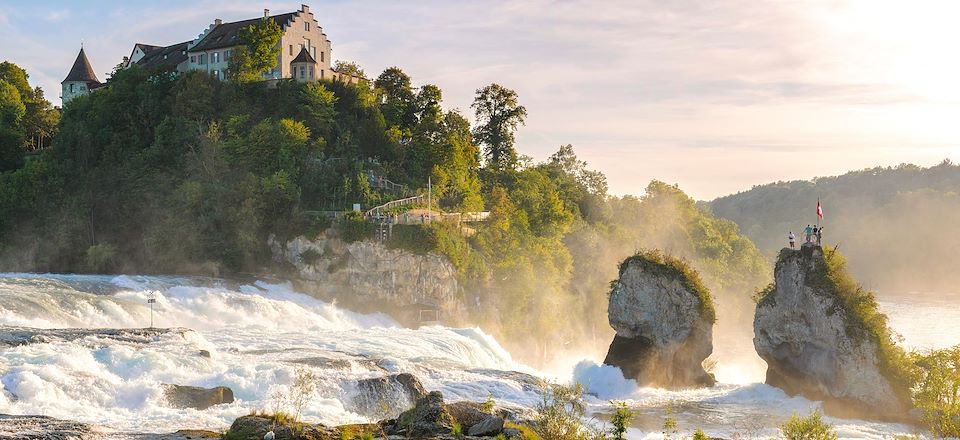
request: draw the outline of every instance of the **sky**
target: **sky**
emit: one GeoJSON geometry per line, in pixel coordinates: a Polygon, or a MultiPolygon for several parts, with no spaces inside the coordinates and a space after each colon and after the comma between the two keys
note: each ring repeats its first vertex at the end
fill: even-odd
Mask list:
{"type": "MultiPolygon", "coordinates": [[[[851,170],[908,163],[929,166],[948,158],[960,161],[960,27],[953,22],[960,13],[958,1],[813,0],[807,1],[592,0],[464,1],[306,0],[333,45],[333,59],[357,61],[372,78],[389,66],[398,66],[413,78],[414,85],[435,84],[443,89],[445,107],[469,114],[476,90],[494,81],[516,91],[529,116],[517,135],[518,152],[542,161],[564,144],[572,144],[579,157],[607,175],[612,194],[641,194],[652,178],[677,184],[695,199],[707,200],[769,182],[837,175],[851,170]]],[[[266,7],[274,14],[299,10],[300,2],[224,0],[111,1],[103,0],[72,1],[0,0],[0,57],[27,68],[32,84],[41,86],[56,105],[61,85],[82,43],[101,81],[132,49],[134,43],[166,45],[193,39],[217,17],[229,21],[258,17],[266,7]]]]}

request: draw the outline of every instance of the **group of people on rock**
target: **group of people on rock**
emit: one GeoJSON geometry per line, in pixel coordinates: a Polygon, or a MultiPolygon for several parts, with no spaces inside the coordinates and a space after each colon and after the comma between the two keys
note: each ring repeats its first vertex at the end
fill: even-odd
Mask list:
{"type": "MultiPolygon", "coordinates": [[[[805,238],[805,242],[808,243],[815,241],[817,245],[821,245],[823,227],[818,225],[819,226],[812,226],[808,224],[804,230],[805,238]]],[[[796,237],[792,231],[789,231],[788,237],[790,248],[795,248],[796,237]]]]}

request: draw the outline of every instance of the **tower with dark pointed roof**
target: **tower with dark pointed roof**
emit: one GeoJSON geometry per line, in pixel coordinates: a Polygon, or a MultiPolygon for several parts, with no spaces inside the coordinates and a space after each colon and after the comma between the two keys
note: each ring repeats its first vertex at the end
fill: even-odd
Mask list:
{"type": "Polygon", "coordinates": [[[71,69],[65,79],[61,82],[62,86],[62,92],[61,97],[64,105],[75,98],[86,94],[102,85],[97,78],[95,73],[82,47],[71,69]]]}
{"type": "Polygon", "coordinates": [[[295,58],[290,62],[291,76],[299,82],[310,82],[315,81],[315,71],[317,66],[317,62],[310,54],[307,48],[303,47],[295,58]]]}

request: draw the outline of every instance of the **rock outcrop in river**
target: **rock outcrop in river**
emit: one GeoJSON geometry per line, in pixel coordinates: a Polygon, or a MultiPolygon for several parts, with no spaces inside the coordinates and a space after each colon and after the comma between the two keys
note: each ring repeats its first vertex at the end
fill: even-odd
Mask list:
{"type": "Polygon", "coordinates": [[[775,267],[775,283],[759,295],[754,322],[754,345],[759,355],[768,365],[766,383],[782,389],[791,395],[800,394],[812,399],[824,401],[826,410],[840,416],[855,416],[888,419],[904,419],[909,409],[908,391],[897,387],[895,378],[881,366],[883,360],[877,341],[886,335],[871,334],[840,295],[860,295],[857,302],[872,301],[872,296],[854,287],[852,292],[846,292],[851,286],[839,286],[835,274],[831,274],[822,247],[812,244],[805,244],[798,250],[784,248],[780,253],[775,267]]]}
{"type": "Polygon", "coordinates": [[[640,384],[674,388],[714,385],[716,379],[703,369],[703,362],[712,352],[712,327],[715,317],[710,294],[702,285],[697,274],[680,261],[655,252],[647,252],[626,259],[620,266],[620,275],[609,297],[608,316],[610,324],[617,332],[603,363],[619,367],[627,379],[636,379],[640,384]]]}
{"type": "Polygon", "coordinates": [[[275,417],[257,414],[242,416],[234,421],[225,437],[240,440],[261,440],[268,431],[274,432],[276,440],[361,438],[364,434],[379,438],[403,438],[457,440],[494,437],[503,434],[510,438],[523,438],[519,431],[504,426],[509,415],[501,409],[484,408],[482,404],[470,402],[445,403],[441,392],[433,391],[418,399],[413,407],[402,413],[395,419],[382,420],[376,423],[347,425],[332,427],[319,424],[298,423],[295,430],[288,424],[279,423],[275,417]]]}
{"type": "Polygon", "coordinates": [[[315,240],[299,237],[283,244],[270,240],[274,259],[295,266],[297,288],[325,300],[336,301],[354,310],[386,312],[405,325],[415,325],[424,320],[433,320],[436,316],[445,323],[455,324],[460,321],[465,309],[457,277],[457,270],[445,256],[433,254],[419,254],[397,249],[389,249],[379,242],[371,241],[346,242],[328,233],[322,233],[315,240]]]}

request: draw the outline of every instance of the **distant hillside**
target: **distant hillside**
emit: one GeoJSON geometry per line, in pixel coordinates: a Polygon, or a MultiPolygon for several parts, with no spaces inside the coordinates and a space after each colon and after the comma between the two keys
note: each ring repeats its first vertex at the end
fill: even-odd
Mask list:
{"type": "Polygon", "coordinates": [[[718,217],[730,219],[766,254],[771,255],[786,245],[788,232],[793,231],[802,242],[802,231],[808,223],[814,223],[816,201],[819,196],[825,212],[824,245],[839,245],[849,258],[851,269],[866,286],[887,293],[911,291],[960,292],[960,262],[958,255],[960,244],[960,167],[946,159],[942,164],[928,168],[905,164],[895,167],[866,169],[834,177],[815,178],[811,181],[778,182],[755,187],[750,190],[717,199],[707,204],[718,217]]]}

